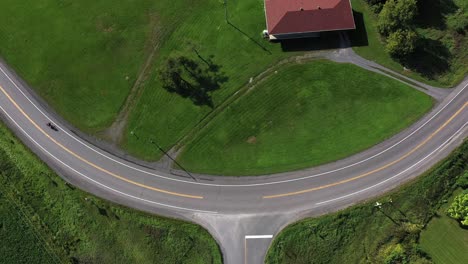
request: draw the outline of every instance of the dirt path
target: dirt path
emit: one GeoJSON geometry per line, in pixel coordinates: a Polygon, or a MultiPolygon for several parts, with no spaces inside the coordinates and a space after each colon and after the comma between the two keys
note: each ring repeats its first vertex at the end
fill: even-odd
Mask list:
{"type": "Polygon", "coordinates": [[[162,31],[160,27],[156,26],[152,32],[151,37],[149,41],[151,50],[144,63],[133,86],[132,87],[125,101],[112,125],[106,129],[98,133],[99,136],[108,140],[113,144],[118,145],[122,140],[126,126],[128,122],[129,115],[141,96],[143,92],[142,85],[145,80],[150,76],[153,64],[154,59],[160,46],[160,39],[164,38],[163,29],[162,31]]]}

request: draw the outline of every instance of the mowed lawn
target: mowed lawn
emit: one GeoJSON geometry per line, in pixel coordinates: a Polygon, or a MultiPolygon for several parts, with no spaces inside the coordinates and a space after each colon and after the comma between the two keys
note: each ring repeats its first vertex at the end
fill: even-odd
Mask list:
{"type": "MultiPolygon", "coordinates": [[[[447,206],[445,206],[438,212],[440,216],[432,219],[427,226],[425,230],[421,233],[420,242],[421,248],[431,256],[435,263],[448,264],[468,263],[468,230],[462,229],[457,221],[447,216],[446,213],[447,206]]],[[[457,193],[451,197],[455,197],[457,193]]]]}
{"type": "Polygon", "coordinates": [[[398,132],[419,118],[432,107],[432,101],[430,97],[395,80],[370,72],[349,64],[341,64],[325,61],[315,61],[309,63],[289,66],[280,69],[243,98],[232,105],[222,113],[190,143],[185,148],[179,157],[180,163],[192,172],[227,175],[249,175],[275,173],[309,167],[343,158],[347,156],[370,147],[398,132]]]}
{"type": "MultiPolygon", "coordinates": [[[[212,94],[215,107],[249,83],[249,79],[256,76],[281,59],[298,54],[294,52],[282,52],[280,43],[271,43],[261,37],[261,33],[265,28],[263,0],[250,1],[246,0],[228,1],[228,24],[225,19],[225,11],[221,1],[204,0],[191,7],[191,12],[184,17],[180,17],[182,21],[160,49],[158,58],[154,63],[154,69],[158,68],[167,57],[174,53],[178,53],[195,59],[200,62],[196,52],[203,58],[212,58],[213,63],[220,66],[220,70],[227,78],[227,82],[223,83],[220,89],[212,94]]],[[[177,95],[166,92],[163,87],[154,71],[151,76],[144,85],[144,91],[134,110],[131,115],[122,146],[132,154],[144,159],[155,160],[163,155],[156,147],[147,144],[151,138],[165,149],[169,149],[198,123],[203,117],[209,113],[212,109],[206,106],[196,106],[188,99],[184,99],[177,95]],[[138,137],[131,136],[132,130],[138,137]]]]}
{"type": "Polygon", "coordinates": [[[11,66],[62,116],[80,129],[90,132],[94,132],[104,128],[112,123],[136,79],[145,59],[164,34],[172,29],[176,18],[173,11],[178,8],[178,4],[167,1],[164,6],[160,1],[106,0],[97,1],[89,0],[72,1],[68,0],[37,0],[31,1],[1,0],[0,5],[0,55],[11,66]],[[160,14],[159,10],[165,10],[165,14],[160,14]]]}
{"type": "Polygon", "coordinates": [[[136,105],[130,116],[121,147],[137,157],[154,160],[162,156],[158,150],[147,146],[151,137],[166,149],[171,147],[212,109],[208,107],[194,106],[191,101],[165,91],[157,78],[156,69],[174,52],[197,58],[195,50],[204,58],[212,57],[212,62],[220,66],[228,80],[213,96],[215,107],[250,81],[255,76],[280,59],[296,54],[295,52],[282,52],[280,43],[270,43],[262,38],[261,33],[265,28],[263,1],[238,0],[228,2],[228,24],[226,20],[223,1],[203,0],[188,3],[180,0],[172,1],[168,0],[154,1],[149,0],[95,1],[88,0],[76,1],[39,0],[30,2],[6,0],[0,2],[0,54],[60,115],[80,129],[98,135],[114,121],[152,49],[156,47],[156,53],[141,85],[144,93],[135,101],[136,105]],[[135,131],[139,138],[132,137],[130,131],[135,131]]]}

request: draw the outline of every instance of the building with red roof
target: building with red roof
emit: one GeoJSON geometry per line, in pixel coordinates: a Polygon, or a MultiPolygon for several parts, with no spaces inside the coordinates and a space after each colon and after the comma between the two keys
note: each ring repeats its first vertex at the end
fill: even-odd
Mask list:
{"type": "Polygon", "coordinates": [[[318,32],[356,29],[350,0],[265,0],[265,11],[267,28],[267,32],[270,39],[282,39],[306,37],[317,35],[318,32]]]}

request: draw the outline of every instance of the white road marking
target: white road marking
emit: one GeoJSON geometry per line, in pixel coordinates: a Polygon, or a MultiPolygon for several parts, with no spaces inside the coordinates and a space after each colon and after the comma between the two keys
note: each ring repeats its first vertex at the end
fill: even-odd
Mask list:
{"type": "Polygon", "coordinates": [[[11,116],[0,104],[0,108],[4,113],[28,138],[48,155],[63,165],[67,168],[83,177],[92,182],[104,188],[119,194],[125,196],[129,197],[133,199],[161,206],[170,208],[175,209],[190,211],[202,213],[207,213],[216,214],[219,212],[200,210],[182,207],[175,206],[157,202],[145,199],[128,194],[117,190],[93,179],[74,169],[70,166],[52,154],[41,145],[28,134],[11,116]]]}
{"type": "Polygon", "coordinates": [[[273,238],[273,235],[247,235],[246,234],[245,239],[268,239],[273,238]]]}
{"type": "MultiPolygon", "coordinates": [[[[285,183],[308,179],[336,172],[355,166],[379,156],[395,147],[413,135],[425,126],[449,105],[468,85],[468,82],[452,99],[418,128],[401,140],[384,150],[372,156],[358,162],[336,169],[329,171],[307,176],[286,180],[253,184],[217,184],[205,183],[182,180],[164,176],[143,170],[124,163],[113,158],[95,149],[67,132],[67,130],[57,125],[64,133],[87,148],[108,159],[123,166],[149,175],[169,180],[186,183],[199,185],[219,187],[248,187],[269,185],[285,183]]],[[[53,121],[50,117],[43,112],[18,86],[6,72],[0,67],[0,70],[30,103],[48,120],[53,121]]]]}
{"type": "Polygon", "coordinates": [[[397,177],[411,169],[419,164],[428,158],[440,149],[445,147],[448,143],[451,140],[458,135],[458,133],[462,130],[467,126],[468,122],[466,122],[461,128],[448,139],[438,147],[429,154],[411,166],[399,173],[378,183],[368,187],[352,193],[322,202],[316,203],[316,205],[320,205],[332,202],[346,198],[366,191],[376,187],[397,177]]]}

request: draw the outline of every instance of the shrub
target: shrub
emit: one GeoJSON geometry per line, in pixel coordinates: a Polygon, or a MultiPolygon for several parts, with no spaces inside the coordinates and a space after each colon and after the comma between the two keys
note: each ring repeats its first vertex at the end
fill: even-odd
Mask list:
{"type": "Polygon", "coordinates": [[[417,13],[417,5],[416,0],[388,0],[383,7],[379,15],[378,26],[380,33],[386,36],[400,29],[408,28],[412,25],[413,20],[417,13]]]}
{"type": "Polygon", "coordinates": [[[397,30],[389,35],[387,39],[386,50],[392,57],[402,58],[414,52],[418,38],[418,35],[414,31],[410,30],[397,30]]]}
{"type": "Polygon", "coordinates": [[[456,196],[454,200],[448,209],[447,212],[449,216],[459,221],[464,226],[468,226],[468,192],[465,192],[461,194],[457,196],[456,196]]]}

